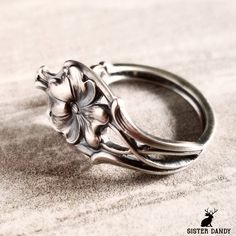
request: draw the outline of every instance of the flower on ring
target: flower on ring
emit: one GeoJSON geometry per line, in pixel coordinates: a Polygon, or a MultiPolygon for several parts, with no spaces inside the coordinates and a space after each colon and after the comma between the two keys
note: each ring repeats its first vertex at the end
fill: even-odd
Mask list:
{"type": "Polygon", "coordinates": [[[82,72],[75,66],[68,67],[64,67],[58,74],[51,74],[45,67],[41,67],[37,73],[36,82],[37,86],[46,92],[49,97],[50,120],[54,128],[55,129],[63,134],[68,142],[74,144],[79,143],[83,137],[89,145],[94,148],[98,148],[100,141],[100,135],[101,131],[109,121],[107,105],[95,103],[98,99],[95,83],[91,80],[84,80],[82,72]]]}

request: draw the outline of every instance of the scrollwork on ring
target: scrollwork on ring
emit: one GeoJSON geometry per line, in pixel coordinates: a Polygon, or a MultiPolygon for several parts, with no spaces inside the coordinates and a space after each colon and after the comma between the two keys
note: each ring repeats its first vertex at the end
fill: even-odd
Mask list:
{"type": "Polygon", "coordinates": [[[61,70],[57,73],[52,73],[44,66],[39,69],[36,76],[36,86],[47,93],[49,102],[49,119],[52,126],[55,130],[63,134],[68,143],[75,145],[79,151],[90,157],[94,164],[104,163],[108,163],[141,171],[152,174],[168,174],[173,173],[188,166],[191,162],[197,158],[212,135],[214,126],[214,116],[211,108],[206,100],[198,90],[186,81],[179,77],[167,72],[155,68],[138,65],[101,63],[90,68],[79,62],[70,60],[65,62],[61,70]],[[122,104],[121,100],[114,96],[109,87],[109,84],[120,79],[135,78],[151,80],[168,88],[172,88],[184,97],[187,97],[190,102],[198,112],[204,124],[202,136],[195,142],[165,140],[148,134],[137,127],[131,120],[122,104]],[[107,140],[105,133],[108,128],[113,129],[125,143],[125,147],[107,140]],[[162,158],[164,156],[173,156],[172,160],[166,160],[162,158]]]}

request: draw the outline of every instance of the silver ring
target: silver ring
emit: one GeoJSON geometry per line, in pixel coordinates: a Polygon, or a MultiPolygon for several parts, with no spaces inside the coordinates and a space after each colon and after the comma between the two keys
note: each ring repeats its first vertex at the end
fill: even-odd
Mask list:
{"type": "Polygon", "coordinates": [[[44,66],[39,69],[36,76],[36,86],[47,93],[49,100],[49,110],[48,114],[52,127],[63,135],[69,143],[75,145],[79,151],[90,158],[93,164],[108,163],[152,174],[171,174],[176,172],[185,168],[197,158],[204,148],[212,136],[215,122],[213,111],[205,98],[194,86],[178,76],[163,70],[147,66],[131,64],[113,64],[102,62],[95,66],[89,67],[77,61],[70,60],[65,62],[61,70],[57,73],[52,73],[44,66]],[[165,87],[172,90],[180,95],[191,104],[201,119],[202,127],[202,134],[195,142],[185,141],[175,141],[162,139],[149,134],[142,130],[133,123],[125,109],[122,100],[116,97],[109,88],[109,84],[113,83],[120,80],[126,80],[135,79],[148,81],[165,87]],[[107,134],[108,129],[112,130],[123,140],[124,145],[118,144],[110,140],[107,134]]]}

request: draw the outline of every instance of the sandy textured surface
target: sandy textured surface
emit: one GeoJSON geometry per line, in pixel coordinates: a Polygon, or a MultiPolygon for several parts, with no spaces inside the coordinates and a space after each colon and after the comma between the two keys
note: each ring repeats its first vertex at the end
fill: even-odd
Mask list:
{"type": "MultiPolygon", "coordinates": [[[[206,207],[218,209],[213,222],[213,227],[232,227],[232,235],[236,235],[236,147],[236,6],[235,1],[213,1],[209,0],[189,1],[157,1],[153,0],[116,2],[110,1],[83,2],[79,1],[55,1],[54,4],[47,1],[24,1],[2,1],[0,8],[0,65],[0,112],[0,235],[187,235],[186,231],[188,227],[199,227],[206,207]],[[36,69],[41,65],[46,64],[53,70],[57,71],[66,59],[75,59],[89,65],[104,60],[120,62],[132,62],[156,66],[169,70],[186,78],[197,86],[205,95],[214,108],[218,125],[213,139],[206,151],[197,162],[185,171],[166,177],[148,176],[136,172],[107,165],[95,166],[81,174],[81,169],[87,168],[89,162],[85,160],[54,131],[48,126],[44,116],[46,109],[46,100],[44,94],[34,88],[33,80],[36,69]]],[[[113,85],[114,92],[125,99],[131,115],[141,127],[161,137],[192,140],[198,136],[198,122],[191,108],[181,99],[172,93],[160,88],[144,84],[126,84],[113,85]]]]}

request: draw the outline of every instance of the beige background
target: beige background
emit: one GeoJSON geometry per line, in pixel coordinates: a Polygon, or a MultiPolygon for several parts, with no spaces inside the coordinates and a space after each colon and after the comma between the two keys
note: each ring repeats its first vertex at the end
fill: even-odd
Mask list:
{"type": "MultiPolygon", "coordinates": [[[[0,97],[0,235],[187,235],[186,231],[188,227],[199,227],[204,215],[204,209],[208,207],[218,209],[213,222],[213,227],[232,227],[232,235],[236,234],[236,186],[235,162],[236,121],[236,1],[197,0],[161,1],[150,0],[140,1],[53,1],[23,1],[1,1],[0,10],[0,97]],[[218,125],[213,139],[206,151],[197,162],[188,169],[175,175],[165,177],[149,176],[132,171],[107,165],[96,166],[81,174],[81,167],[87,166],[73,148],[66,144],[63,138],[50,128],[45,120],[46,100],[44,94],[33,87],[34,73],[40,65],[47,64],[53,71],[57,71],[66,59],[75,59],[90,65],[103,60],[122,62],[132,62],[156,66],[169,70],[186,78],[197,86],[205,95],[214,108],[218,125]]],[[[160,88],[144,84],[125,84],[113,85],[114,92],[125,99],[131,115],[140,126],[161,137],[191,140],[198,135],[198,122],[191,108],[177,96],[160,88]]]]}

